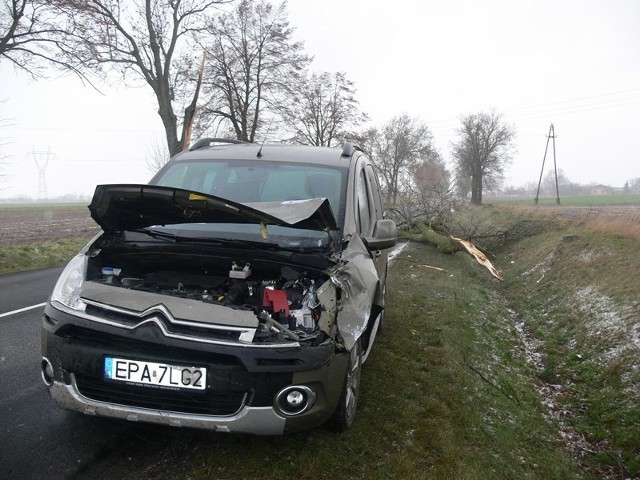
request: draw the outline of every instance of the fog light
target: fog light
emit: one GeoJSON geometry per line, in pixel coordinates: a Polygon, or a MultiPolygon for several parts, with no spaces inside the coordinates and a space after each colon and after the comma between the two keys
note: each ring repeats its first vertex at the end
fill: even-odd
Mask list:
{"type": "Polygon", "coordinates": [[[280,391],[276,396],[274,406],[280,413],[286,416],[291,416],[298,415],[307,411],[312,407],[316,400],[316,393],[307,386],[289,386],[280,391]]]}
{"type": "Polygon", "coordinates": [[[297,407],[305,402],[305,397],[304,393],[303,393],[298,390],[295,390],[288,393],[286,400],[288,404],[289,405],[293,407],[297,407]]]}
{"type": "Polygon", "coordinates": [[[48,387],[52,386],[54,381],[54,372],[53,367],[49,360],[44,356],[41,363],[41,373],[43,381],[48,387]]]}

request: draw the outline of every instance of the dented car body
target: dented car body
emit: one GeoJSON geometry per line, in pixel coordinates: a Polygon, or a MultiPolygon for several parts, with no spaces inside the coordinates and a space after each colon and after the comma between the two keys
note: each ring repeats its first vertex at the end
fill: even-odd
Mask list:
{"type": "Polygon", "coordinates": [[[395,223],[384,218],[378,182],[371,164],[363,152],[347,143],[342,149],[226,143],[211,138],[175,157],[146,185],[98,185],[89,209],[104,232],[91,241],[65,268],[44,310],[42,345],[42,377],[56,403],[61,407],[93,415],[230,432],[276,435],[308,429],[327,422],[340,431],[352,425],[358,401],[361,365],[367,359],[382,320],[387,266],[386,250],[396,243],[395,223]]]}

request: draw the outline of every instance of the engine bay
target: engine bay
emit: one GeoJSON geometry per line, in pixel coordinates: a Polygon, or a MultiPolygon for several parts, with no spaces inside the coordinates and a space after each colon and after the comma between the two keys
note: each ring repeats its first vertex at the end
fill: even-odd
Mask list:
{"type": "Polygon", "coordinates": [[[332,330],[325,327],[335,323],[332,319],[327,323],[327,313],[323,314],[323,308],[317,294],[320,287],[329,278],[326,274],[271,261],[256,260],[255,269],[253,262],[235,261],[225,257],[214,258],[202,255],[171,255],[159,253],[116,254],[102,250],[91,255],[87,272],[87,280],[108,286],[158,294],[223,306],[238,310],[253,311],[259,322],[253,341],[271,341],[277,337],[298,341],[323,341],[332,330]]]}

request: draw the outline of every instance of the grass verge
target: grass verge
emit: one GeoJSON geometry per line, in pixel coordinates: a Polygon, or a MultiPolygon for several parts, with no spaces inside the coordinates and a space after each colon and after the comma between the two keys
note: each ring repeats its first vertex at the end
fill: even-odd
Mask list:
{"type": "Polygon", "coordinates": [[[14,246],[0,247],[0,275],[9,273],[61,265],[69,261],[87,242],[88,238],[69,238],[48,242],[44,242],[14,246]]]}
{"type": "Polygon", "coordinates": [[[407,478],[452,479],[575,478],[575,466],[563,452],[557,430],[543,415],[543,409],[531,384],[532,370],[524,361],[510,311],[496,295],[494,282],[467,254],[443,255],[433,246],[413,243],[396,259],[390,273],[385,329],[378,338],[376,347],[363,370],[361,398],[356,424],[346,433],[336,434],[322,429],[283,438],[265,438],[249,436],[198,435],[197,441],[185,448],[202,465],[189,474],[195,478],[240,479],[344,479],[359,478],[376,479],[407,478]]]}
{"type": "Polygon", "coordinates": [[[538,375],[552,415],[567,438],[576,458],[590,474],[597,478],[640,478],[640,324],[640,304],[637,297],[637,273],[640,269],[638,243],[633,230],[608,230],[600,225],[584,222],[566,224],[563,228],[521,241],[508,247],[500,254],[506,271],[504,293],[518,312],[525,332],[539,359],[538,375]]]}

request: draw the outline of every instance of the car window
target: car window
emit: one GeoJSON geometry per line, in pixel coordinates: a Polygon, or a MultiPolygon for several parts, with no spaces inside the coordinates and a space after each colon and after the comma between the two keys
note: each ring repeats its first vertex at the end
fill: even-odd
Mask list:
{"type": "Polygon", "coordinates": [[[357,209],[358,229],[359,233],[365,236],[370,235],[372,226],[371,223],[372,212],[369,198],[367,181],[364,169],[361,169],[359,173],[357,181],[356,193],[357,197],[357,209]]]}
{"type": "Polygon", "coordinates": [[[374,218],[377,220],[383,218],[384,210],[382,202],[380,185],[376,174],[371,165],[366,165],[366,174],[368,179],[371,195],[373,198],[373,206],[375,210],[374,218]]]}

